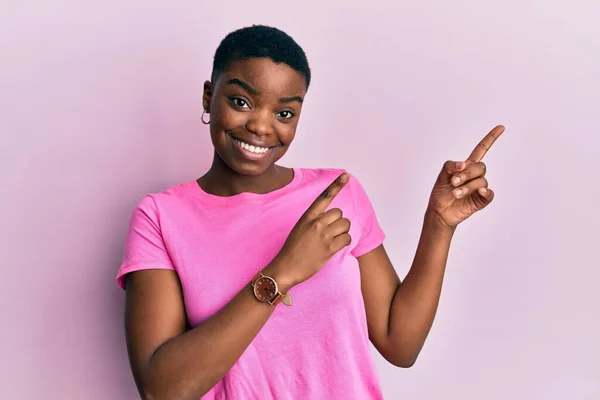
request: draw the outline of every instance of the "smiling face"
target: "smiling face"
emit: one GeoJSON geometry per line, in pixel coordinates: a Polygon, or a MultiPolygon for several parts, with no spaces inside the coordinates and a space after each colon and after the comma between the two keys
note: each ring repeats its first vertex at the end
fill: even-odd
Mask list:
{"type": "Polygon", "coordinates": [[[268,58],[253,58],[232,62],[228,69],[222,73],[215,83],[205,82],[203,104],[210,114],[210,132],[216,155],[230,168],[238,174],[247,175],[259,175],[265,172],[283,156],[294,139],[304,97],[306,93],[306,82],[301,74],[284,63],[277,64],[268,58]]]}

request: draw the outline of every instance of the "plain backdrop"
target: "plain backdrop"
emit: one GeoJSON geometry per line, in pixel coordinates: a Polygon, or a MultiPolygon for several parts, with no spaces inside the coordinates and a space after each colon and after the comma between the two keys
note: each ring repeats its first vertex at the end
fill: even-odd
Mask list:
{"type": "Polygon", "coordinates": [[[258,23],[276,26],[290,33],[306,50],[314,75],[295,144],[282,162],[289,166],[346,168],[362,179],[388,237],[386,245],[399,274],[404,277],[412,261],[430,188],[445,159],[463,159],[495,124],[505,124],[506,132],[486,156],[490,185],[496,192],[495,203],[460,226],[453,242],[438,316],[418,362],[412,369],[395,369],[375,354],[386,399],[545,399],[568,400],[600,399],[600,263],[598,253],[600,235],[598,151],[600,147],[600,3],[593,1],[329,1],[309,2],[157,1],[93,2],[53,0],[0,2],[0,196],[1,328],[0,399],[137,399],[127,357],[123,329],[124,294],[113,281],[122,255],[124,235],[133,206],[144,195],[202,175],[213,157],[207,127],[200,123],[202,83],[210,76],[212,57],[219,42],[230,30],[258,23]]]}

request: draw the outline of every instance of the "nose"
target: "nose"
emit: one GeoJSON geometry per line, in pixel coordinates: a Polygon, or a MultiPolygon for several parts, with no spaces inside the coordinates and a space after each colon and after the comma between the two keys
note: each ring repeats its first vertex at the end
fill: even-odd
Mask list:
{"type": "Polygon", "coordinates": [[[246,124],[246,129],[250,132],[255,134],[259,136],[263,136],[271,134],[273,132],[272,115],[268,110],[254,110],[251,114],[246,124]]]}

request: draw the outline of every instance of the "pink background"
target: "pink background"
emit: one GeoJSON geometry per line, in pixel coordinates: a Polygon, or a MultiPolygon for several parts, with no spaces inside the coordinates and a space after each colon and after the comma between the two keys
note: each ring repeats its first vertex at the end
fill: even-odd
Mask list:
{"type": "Polygon", "coordinates": [[[114,282],[129,216],[135,203],[145,194],[200,175],[207,168],[212,153],[206,127],[200,123],[202,82],[209,76],[213,52],[226,32],[254,23],[273,24],[291,33],[307,51],[315,75],[295,145],[283,162],[288,165],[346,167],[362,179],[388,235],[387,248],[401,276],[405,274],[412,259],[429,190],[444,160],[465,158],[480,138],[497,123],[506,124],[507,131],[486,157],[491,185],[498,194],[492,207],[461,226],[454,242],[438,317],[418,363],[410,370],[395,370],[376,355],[387,399],[600,399],[600,264],[597,250],[600,237],[598,166],[600,107],[599,2],[538,1],[370,2],[196,2],[140,1],[91,3],[58,1],[2,3],[0,27],[0,204],[2,272],[0,394],[1,399],[137,399],[127,360],[122,323],[123,294],[114,282]]]}

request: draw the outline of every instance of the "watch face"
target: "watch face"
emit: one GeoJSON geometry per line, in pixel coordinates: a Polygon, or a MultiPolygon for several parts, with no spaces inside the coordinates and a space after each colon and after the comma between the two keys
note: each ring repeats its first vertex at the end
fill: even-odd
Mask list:
{"type": "Polygon", "coordinates": [[[261,277],[255,282],[254,289],[255,296],[261,301],[266,302],[272,300],[275,295],[277,291],[276,284],[274,280],[268,277],[261,277]]]}

